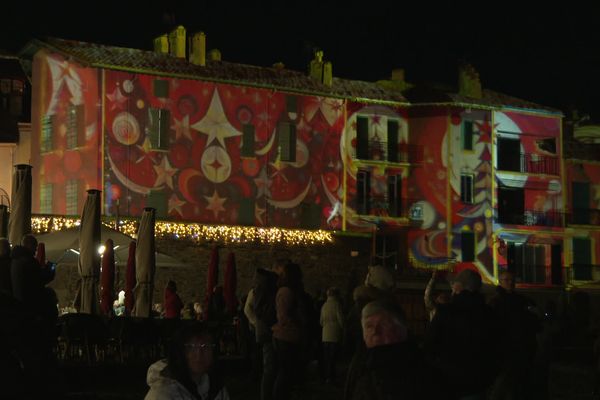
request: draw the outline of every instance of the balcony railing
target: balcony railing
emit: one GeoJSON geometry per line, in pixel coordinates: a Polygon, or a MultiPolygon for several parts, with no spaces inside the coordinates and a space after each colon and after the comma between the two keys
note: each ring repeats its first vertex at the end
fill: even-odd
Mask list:
{"type": "Polygon", "coordinates": [[[388,143],[385,141],[377,141],[373,140],[368,142],[368,148],[363,150],[365,150],[363,155],[359,149],[355,150],[354,158],[357,159],[377,161],[384,161],[402,163],[421,163],[423,159],[423,146],[403,143],[404,144],[398,144],[396,153],[390,154],[388,150],[388,143]]]}
{"type": "Polygon", "coordinates": [[[568,282],[579,281],[595,281],[600,280],[600,265],[586,264],[572,264],[571,268],[565,269],[568,282]]]}
{"type": "Polygon", "coordinates": [[[414,210],[412,210],[412,206],[418,200],[403,198],[396,202],[391,202],[387,195],[378,195],[376,196],[370,196],[367,200],[367,204],[363,204],[357,203],[356,209],[358,214],[363,215],[368,215],[398,218],[408,218],[414,215],[414,210]]]}
{"type": "Polygon", "coordinates": [[[525,210],[523,213],[507,212],[498,213],[496,217],[496,222],[503,224],[507,224],[531,226],[538,226],[559,227],[563,226],[563,213],[558,211],[545,211],[525,210]]]}
{"type": "MultiPolygon", "coordinates": [[[[515,271],[516,283],[520,284],[541,285],[547,284],[547,274],[552,274],[552,267],[550,266],[534,264],[516,264],[509,266],[505,264],[499,264],[498,266],[500,270],[505,270],[507,269],[515,271]]],[[[567,279],[566,270],[561,268],[560,273],[556,276],[550,276],[550,283],[553,285],[561,285],[567,279]]]]}
{"type": "Polygon", "coordinates": [[[512,156],[507,157],[503,157],[503,155],[499,155],[498,164],[498,170],[505,171],[511,171],[535,174],[559,175],[560,168],[559,157],[543,156],[535,154],[525,154],[521,153],[518,158],[512,158],[512,156]]]}
{"type": "Polygon", "coordinates": [[[589,225],[600,226],[600,209],[574,209],[572,213],[568,214],[568,224],[589,225]]]}

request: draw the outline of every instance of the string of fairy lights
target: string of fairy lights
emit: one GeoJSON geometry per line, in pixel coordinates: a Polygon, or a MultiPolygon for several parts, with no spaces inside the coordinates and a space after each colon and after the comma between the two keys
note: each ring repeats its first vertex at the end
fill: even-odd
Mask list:
{"type": "MultiPolygon", "coordinates": [[[[266,228],[246,226],[206,225],[194,223],[187,223],[155,221],[155,237],[160,238],[186,239],[198,242],[255,243],[271,245],[275,244],[296,245],[323,245],[334,241],[332,232],[323,230],[313,230],[285,229],[273,227],[266,228]]],[[[79,218],[74,218],[55,216],[33,216],[32,221],[32,233],[42,233],[53,232],[76,227],[81,223],[79,218]]],[[[139,221],[131,219],[119,220],[119,231],[136,238],[139,221]]],[[[106,226],[114,227],[115,221],[102,221],[106,226]]]]}

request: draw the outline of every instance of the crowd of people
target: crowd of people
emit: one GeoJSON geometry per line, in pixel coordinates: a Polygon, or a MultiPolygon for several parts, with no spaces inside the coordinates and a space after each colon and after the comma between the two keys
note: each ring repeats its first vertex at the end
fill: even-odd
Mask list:
{"type": "MultiPolygon", "coordinates": [[[[339,289],[333,286],[316,299],[305,292],[301,266],[286,259],[279,259],[269,268],[257,268],[253,286],[241,303],[237,315],[226,312],[222,293],[217,286],[206,304],[182,302],[174,280],[167,283],[162,301],[152,310],[155,318],[194,320],[173,333],[166,357],[153,363],[148,370],[146,399],[180,398],[227,400],[229,395],[224,383],[228,372],[218,368],[217,355],[226,349],[225,330],[214,330],[214,321],[238,321],[237,342],[250,335],[251,341],[246,347],[253,379],[260,387],[260,400],[288,400],[306,380],[308,365],[317,360],[322,385],[334,385],[344,392],[344,400],[381,399],[521,399],[544,398],[547,368],[553,346],[566,344],[595,347],[597,361],[600,348],[597,329],[592,324],[589,298],[582,292],[572,295],[571,310],[559,316],[556,303],[550,300],[543,311],[529,298],[515,290],[515,273],[509,270],[501,271],[494,296],[483,296],[480,274],[470,268],[448,277],[448,289],[436,287],[444,278],[435,272],[424,289],[424,306],[430,316],[426,333],[417,337],[411,330],[393,271],[383,266],[370,266],[363,283],[353,289],[351,304],[344,304],[339,289]]],[[[51,372],[56,362],[52,351],[56,340],[58,312],[56,294],[45,285],[53,278],[53,270],[36,259],[37,241],[32,235],[26,235],[19,246],[11,247],[5,239],[0,239],[0,296],[2,311],[9,322],[2,325],[0,343],[0,366],[8,379],[3,393],[16,397],[35,394],[36,389],[52,394],[51,372]],[[39,382],[37,386],[27,385],[31,381],[39,382]]],[[[122,315],[124,300],[121,295],[112,308],[115,316],[122,315]]]]}

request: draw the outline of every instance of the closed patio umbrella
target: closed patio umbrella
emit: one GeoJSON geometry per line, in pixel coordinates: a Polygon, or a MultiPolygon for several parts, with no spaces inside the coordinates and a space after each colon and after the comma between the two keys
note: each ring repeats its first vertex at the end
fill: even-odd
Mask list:
{"type": "Polygon", "coordinates": [[[129,255],[127,260],[125,282],[125,311],[126,315],[130,316],[134,306],[134,296],[133,291],[136,284],[135,253],[136,255],[136,242],[132,241],[129,246],[129,255]]]}
{"type": "Polygon", "coordinates": [[[100,307],[101,313],[107,316],[112,316],[112,306],[114,298],[115,262],[113,241],[111,239],[107,239],[105,243],[105,247],[101,262],[100,295],[100,307]]]}
{"type": "Polygon", "coordinates": [[[154,277],[156,265],[155,254],[155,209],[149,207],[144,209],[139,227],[136,252],[135,256],[136,260],[136,276],[137,284],[134,290],[135,304],[132,315],[138,317],[150,317],[152,302],[152,297],[154,286],[154,277]]]}
{"type": "Polygon", "coordinates": [[[31,165],[20,164],[15,166],[12,191],[11,196],[11,210],[8,224],[9,240],[13,246],[20,244],[22,237],[26,234],[31,233],[31,211],[32,201],[31,197],[32,191],[32,184],[31,165]]]}
{"type": "Polygon", "coordinates": [[[78,268],[81,278],[77,304],[79,304],[79,312],[93,314],[98,313],[98,299],[97,290],[100,265],[100,259],[98,249],[100,244],[101,230],[101,221],[100,217],[101,201],[100,191],[93,189],[87,191],[88,195],[82,213],[79,239],[80,251],[78,264],[78,268]]]}
{"type": "Polygon", "coordinates": [[[237,307],[236,289],[237,283],[237,273],[236,269],[235,256],[233,252],[230,252],[228,258],[226,268],[224,274],[224,281],[223,285],[224,295],[225,304],[227,312],[231,315],[235,315],[237,307]]]}

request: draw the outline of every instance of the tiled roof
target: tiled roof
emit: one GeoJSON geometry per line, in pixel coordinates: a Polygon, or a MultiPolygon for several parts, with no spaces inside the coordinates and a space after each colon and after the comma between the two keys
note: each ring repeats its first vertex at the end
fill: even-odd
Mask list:
{"type": "Polygon", "coordinates": [[[545,112],[556,114],[563,114],[560,110],[538,104],[507,95],[487,89],[482,89],[482,98],[480,99],[458,94],[450,88],[446,87],[437,87],[427,84],[423,85],[418,85],[402,93],[413,105],[424,104],[440,104],[449,105],[453,104],[462,105],[470,105],[495,109],[514,108],[545,112]]]}
{"type": "Polygon", "coordinates": [[[373,101],[403,103],[408,103],[399,90],[385,89],[374,83],[334,78],[332,86],[330,87],[312,79],[304,73],[287,69],[254,66],[223,61],[207,61],[205,67],[192,64],[185,59],[143,50],[118,47],[53,38],[44,41],[34,40],[25,48],[30,50],[45,47],[71,57],[76,61],[85,65],[102,68],[124,70],[143,73],[182,77],[191,79],[208,80],[240,84],[251,86],[275,88],[282,90],[328,96],[373,101]]]}

